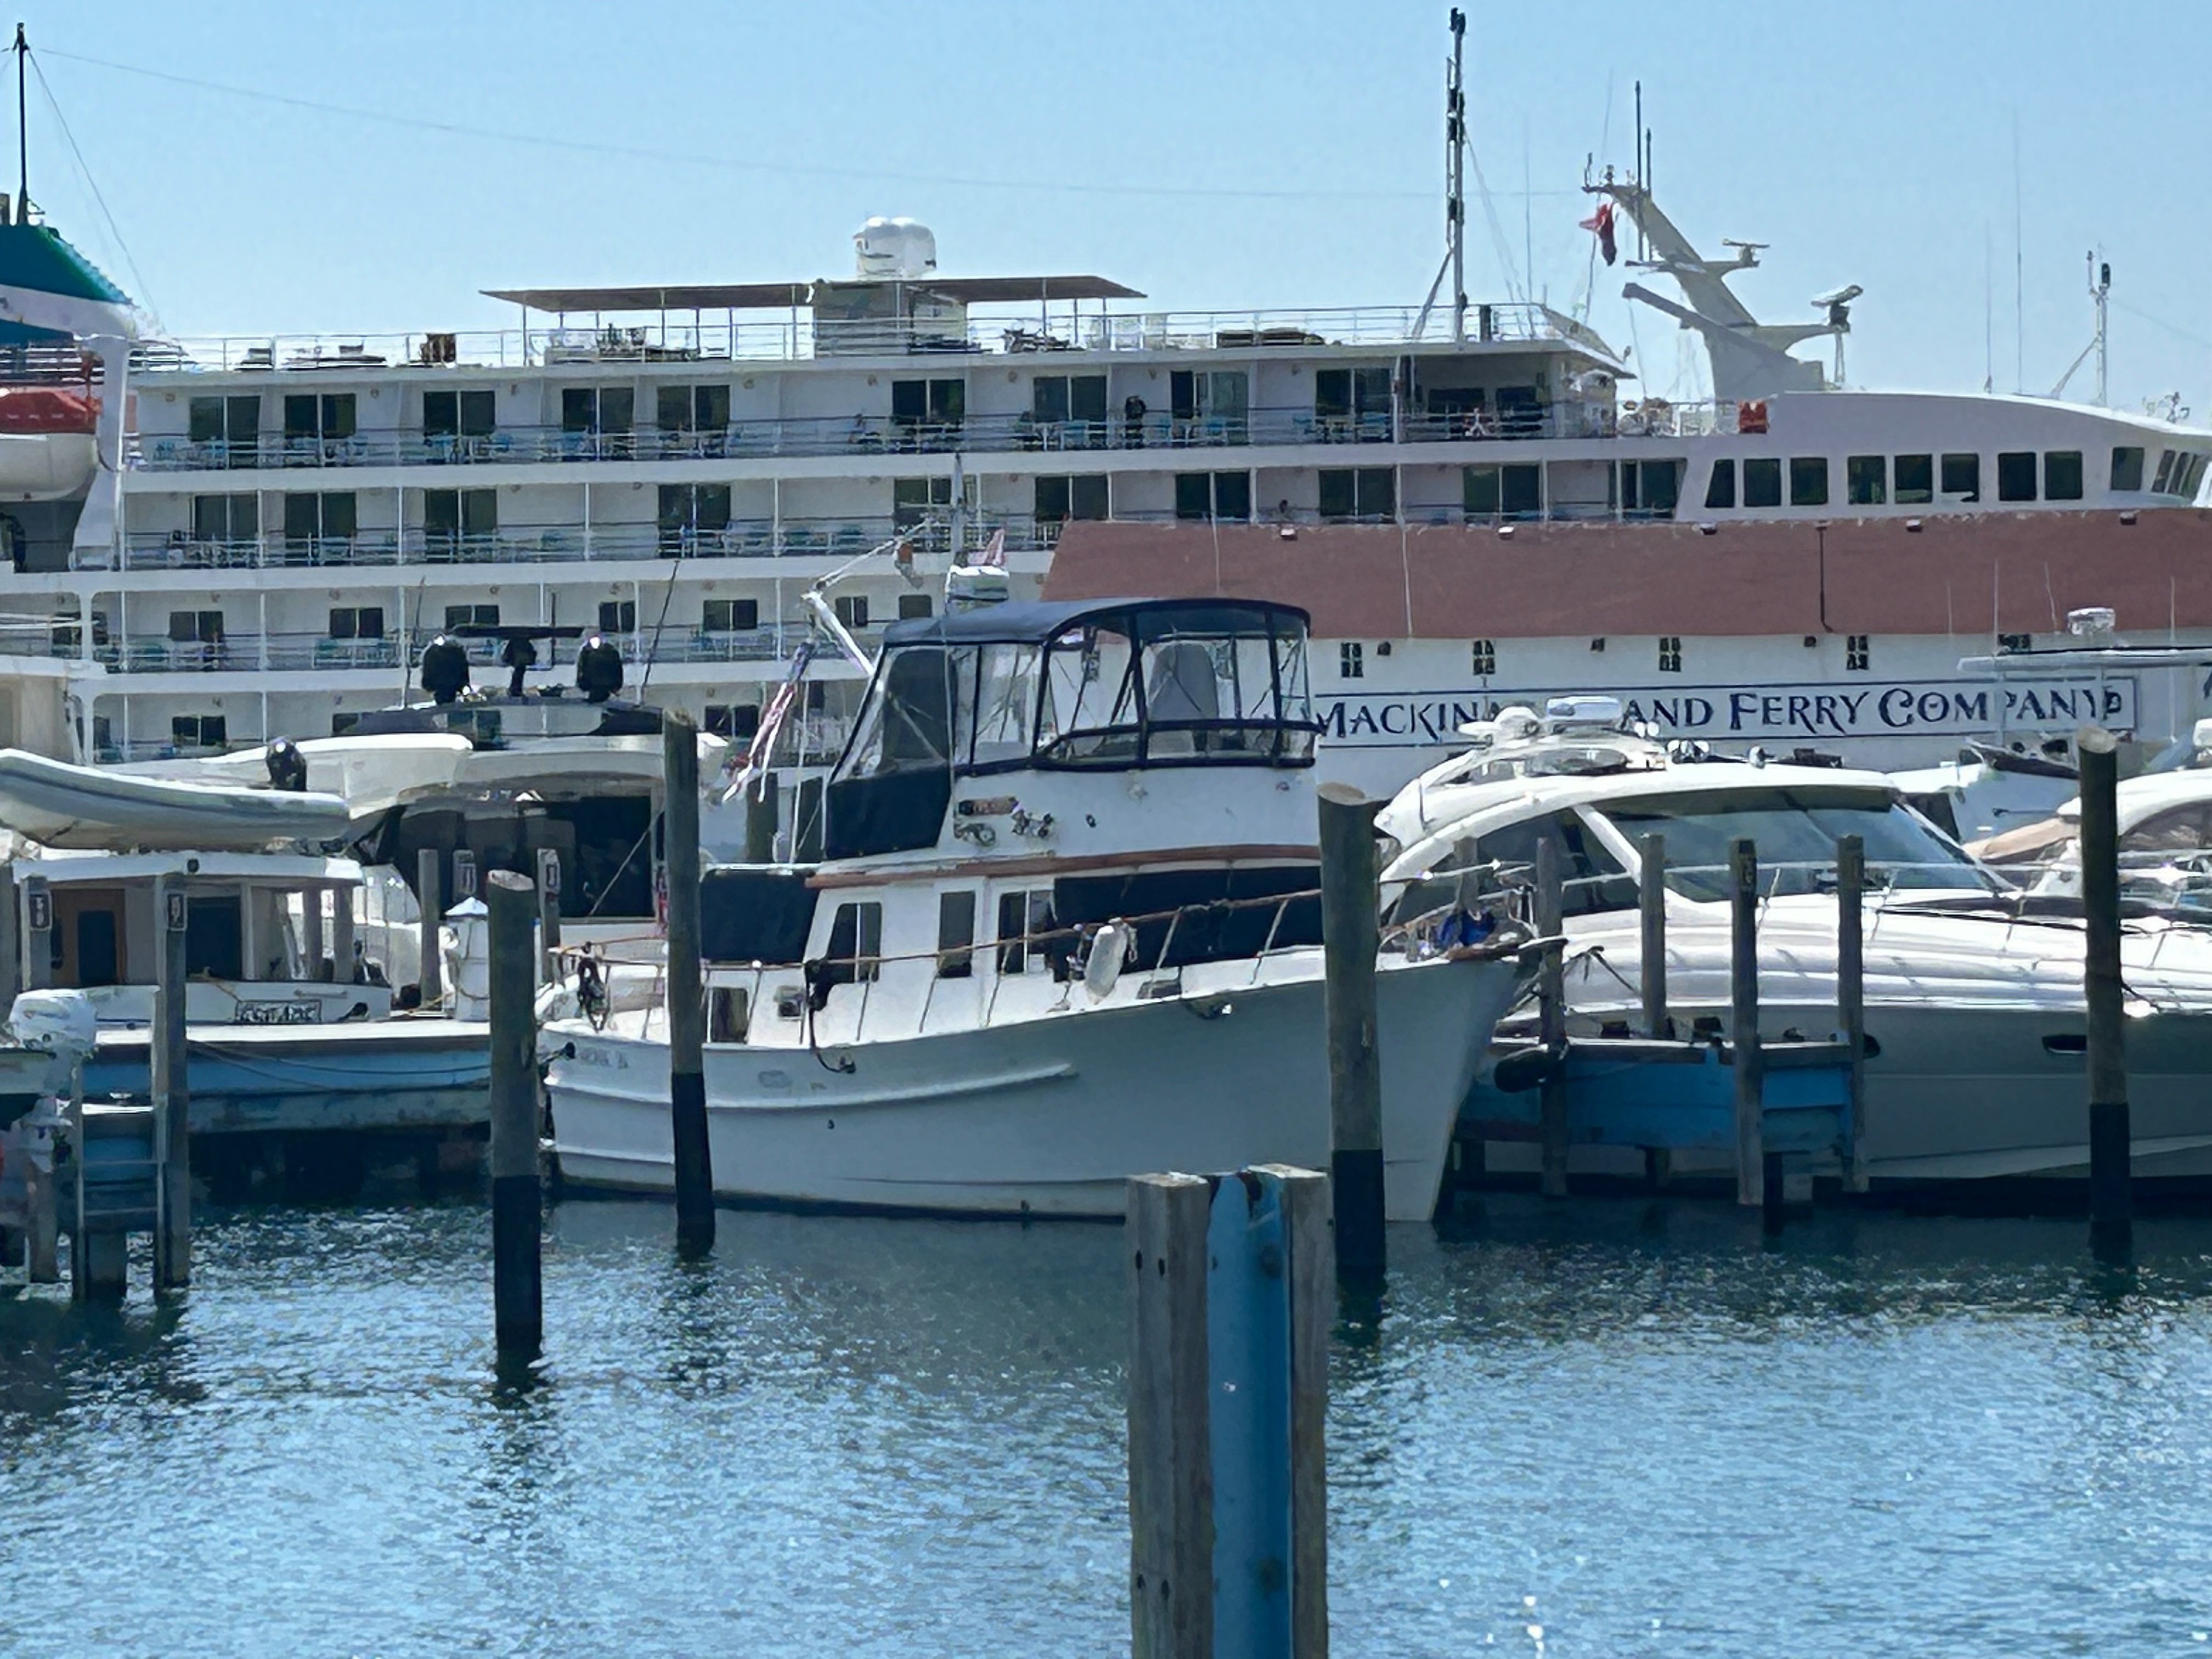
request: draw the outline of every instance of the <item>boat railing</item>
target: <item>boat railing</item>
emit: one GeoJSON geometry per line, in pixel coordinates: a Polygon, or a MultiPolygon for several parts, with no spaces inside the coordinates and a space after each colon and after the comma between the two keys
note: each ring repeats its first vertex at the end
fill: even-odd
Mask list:
{"type": "MultiPolygon", "coordinates": [[[[404,369],[430,376],[570,364],[626,363],[654,366],[842,357],[1269,351],[1329,347],[1382,348],[1450,340],[1450,312],[1407,306],[1227,311],[1085,313],[1061,307],[971,307],[963,319],[818,319],[802,304],[783,313],[672,310],[641,313],[643,322],[580,325],[561,320],[503,329],[235,337],[188,336],[148,344],[139,353],[141,377],[195,373],[307,373],[329,376],[404,369]]],[[[1467,314],[1468,346],[1577,343],[1542,305],[1511,302],[1474,305],[1467,314]]]]}

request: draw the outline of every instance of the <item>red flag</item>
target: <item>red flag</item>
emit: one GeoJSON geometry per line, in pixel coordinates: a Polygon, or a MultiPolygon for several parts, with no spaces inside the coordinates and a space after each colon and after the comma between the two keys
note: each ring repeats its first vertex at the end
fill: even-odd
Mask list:
{"type": "Polygon", "coordinates": [[[1594,232],[1599,238],[1600,250],[1608,267],[1615,263],[1617,253],[1613,204],[1602,201],[1593,216],[1580,222],[1581,228],[1594,232]]]}

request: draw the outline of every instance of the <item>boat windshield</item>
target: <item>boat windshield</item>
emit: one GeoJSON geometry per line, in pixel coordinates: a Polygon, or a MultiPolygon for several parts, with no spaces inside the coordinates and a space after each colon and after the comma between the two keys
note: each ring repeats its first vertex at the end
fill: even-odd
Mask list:
{"type": "Polygon", "coordinates": [[[1664,836],[1668,887],[1689,899],[1715,902],[1728,897],[1729,842],[1748,837],[1756,847],[1761,892],[1770,897],[1833,890],[1838,838],[1856,835],[1863,840],[1869,885],[1876,888],[2003,890],[2002,883],[1935,830],[1885,794],[1858,787],[1787,787],[1731,788],[1644,797],[1599,805],[1595,809],[1633,844],[1650,834],[1664,836]]]}

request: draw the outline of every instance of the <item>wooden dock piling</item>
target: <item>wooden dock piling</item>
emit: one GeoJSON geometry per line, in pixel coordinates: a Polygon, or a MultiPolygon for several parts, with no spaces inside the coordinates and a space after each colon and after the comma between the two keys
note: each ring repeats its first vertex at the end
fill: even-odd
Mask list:
{"type": "Polygon", "coordinates": [[[23,957],[22,989],[40,989],[51,988],[52,975],[52,959],[53,911],[51,885],[43,877],[31,876],[22,882],[23,957]]]}
{"type": "MultiPolygon", "coordinates": [[[[181,880],[167,876],[156,883],[155,917],[161,931],[152,1027],[148,1035],[151,1092],[155,1115],[155,1158],[157,1164],[154,1265],[155,1291],[183,1288],[190,1283],[191,1208],[189,1138],[190,1097],[186,1032],[187,957],[189,899],[181,880]]],[[[311,906],[318,896],[308,894],[311,906]]]]}
{"type": "Polygon", "coordinates": [[[425,847],[418,851],[416,890],[420,917],[419,930],[420,959],[418,972],[419,1006],[428,1012],[442,1002],[442,966],[440,950],[440,926],[442,916],[443,860],[439,849],[425,847]]]}
{"type": "Polygon", "coordinates": [[[354,979],[356,969],[355,953],[356,937],[354,908],[355,894],[351,890],[334,890],[331,900],[331,955],[334,964],[333,975],[338,982],[349,982],[354,979]]]}
{"type": "Polygon", "coordinates": [[[1331,1175],[1335,1207],[1335,1249],[1339,1271],[1363,1274],[1380,1273],[1386,1265],[1384,1167],[1375,978],[1380,946],[1374,820],[1382,805],[1351,786],[1331,782],[1317,789],[1326,1012],[1331,1108],[1331,1175]]]}
{"type": "Polygon", "coordinates": [[[490,1146],[495,1344],[503,1354],[535,1352],[542,1341],[541,1201],[538,1171],[538,1100],[534,1008],[535,981],[531,941],[535,917],[532,883],[509,871],[491,872],[487,881],[489,939],[490,1146]]]}
{"type": "Polygon", "coordinates": [[[700,807],[696,726],[687,714],[672,709],[664,713],[664,865],[667,890],[666,989],[671,1068],[671,1105],[678,1247],[688,1255],[711,1249],[715,1236],[713,1178],[703,1076],[704,1006],[701,953],[700,807]]]}
{"type": "Polygon", "coordinates": [[[1843,1170],[1845,1190],[1864,1194],[1869,1188],[1863,1151],[1865,1027],[1864,1018],[1863,899],[1864,883],[1863,841],[1859,836],[1839,837],[1837,850],[1838,1017],[1841,1034],[1850,1050],[1848,1081],[1848,1152],[1843,1170]]]}
{"type": "Polygon", "coordinates": [[[537,854],[538,925],[540,983],[550,985],[559,981],[562,934],[560,904],[562,873],[558,850],[543,847],[537,854]]]}
{"type": "Polygon", "coordinates": [[[1651,834],[1641,837],[1638,896],[1640,927],[1639,978],[1644,1035],[1662,1041],[1672,1034],[1667,1007],[1665,843],[1663,835],[1651,834]]]}
{"type": "Polygon", "coordinates": [[[1135,1176],[1129,1183],[1127,1229],[1133,1261],[1127,1453],[1132,1550],[1130,1586],[1133,1659],[1211,1659],[1214,1650],[1211,1526],[1212,1503],[1206,1307],[1206,1233],[1212,1193],[1209,1182],[1186,1174],[1135,1176]]]}
{"type": "Polygon", "coordinates": [[[5,1018],[11,1012],[15,997],[23,986],[22,938],[21,900],[13,865],[0,865],[0,1018],[5,1018]]]}
{"type": "Polygon", "coordinates": [[[326,959],[325,896],[321,890],[312,889],[301,894],[303,931],[303,951],[307,979],[312,982],[335,976],[325,970],[326,959]]]}
{"type": "Polygon", "coordinates": [[[779,781],[772,770],[745,787],[744,857],[747,864],[765,865],[775,862],[775,847],[779,827],[779,781]]]}
{"type": "Polygon", "coordinates": [[[2131,1127],[2128,1097],[2122,974],[2117,805],[2118,760],[2116,739],[2101,727],[2087,726],[2077,734],[2081,811],[2081,862],[2085,933],[2084,981],[2087,1006],[2087,1068],[2092,1241],[2100,1249],[2125,1250],[2131,1238],[2131,1127]]]}
{"type": "Polygon", "coordinates": [[[1778,1206],[1782,1195],[1778,1172],[1769,1169],[1763,1133],[1763,1081],[1760,1066],[1757,924],[1759,898],[1756,849],[1751,839],[1735,838],[1729,843],[1731,915],[1730,996],[1736,1134],[1737,1198],[1740,1206],[1768,1207],[1771,1201],[1778,1206]]]}
{"type": "MultiPolygon", "coordinates": [[[[1566,1046],[1564,942],[1546,945],[1538,973],[1540,1045],[1553,1061],[1541,1083],[1540,1128],[1541,1148],[1540,1192],[1545,1198],[1566,1197],[1570,1113],[1565,1057],[1566,1046]]],[[[1539,838],[1535,868],[1534,924],[1539,939],[1559,940],[1564,927],[1564,896],[1560,846],[1549,835],[1539,838]]]]}

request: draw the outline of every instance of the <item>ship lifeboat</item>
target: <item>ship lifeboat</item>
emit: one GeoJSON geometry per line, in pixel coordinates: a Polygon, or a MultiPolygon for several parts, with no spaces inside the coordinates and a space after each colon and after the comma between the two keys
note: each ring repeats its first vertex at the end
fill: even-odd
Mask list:
{"type": "Polygon", "coordinates": [[[88,392],[43,386],[0,386],[0,500],[19,501],[65,498],[80,493],[89,484],[97,464],[96,429],[99,410],[98,399],[88,392]]]}

